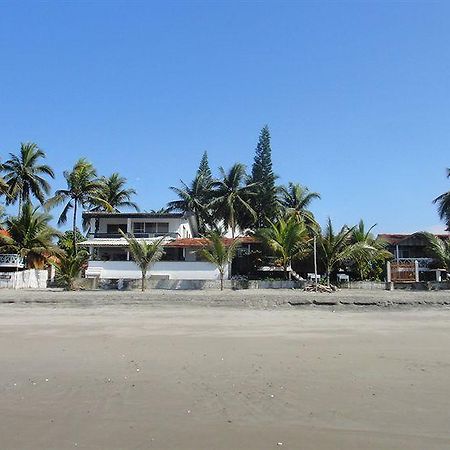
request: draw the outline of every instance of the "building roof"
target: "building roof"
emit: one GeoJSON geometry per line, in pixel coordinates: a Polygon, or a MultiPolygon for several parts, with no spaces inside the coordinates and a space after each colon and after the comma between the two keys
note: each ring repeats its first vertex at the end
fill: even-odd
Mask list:
{"type": "Polygon", "coordinates": [[[94,218],[148,218],[159,219],[187,218],[188,215],[181,213],[160,213],[138,212],[126,212],[122,213],[106,212],[99,212],[87,211],[83,213],[83,218],[87,219],[94,218]]]}
{"type": "MultiPolygon", "coordinates": [[[[395,245],[399,244],[403,241],[416,237],[418,238],[417,234],[413,233],[409,234],[403,233],[391,234],[387,233],[385,234],[380,234],[379,233],[378,238],[383,240],[389,244],[391,245],[395,245]]],[[[448,239],[450,235],[448,234],[436,234],[434,235],[442,239],[448,239]]]]}

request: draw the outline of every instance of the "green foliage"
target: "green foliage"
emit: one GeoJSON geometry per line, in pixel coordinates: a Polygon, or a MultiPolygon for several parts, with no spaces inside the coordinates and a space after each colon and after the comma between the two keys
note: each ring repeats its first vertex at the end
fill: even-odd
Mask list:
{"type": "Polygon", "coordinates": [[[29,201],[22,206],[21,214],[17,217],[11,217],[6,220],[6,227],[8,235],[0,234],[0,252],[5,253],[14,253],[26,258],[28,267],[40,269],[44,267],[49,256],[60,253],[58,247],[54,245],[54,240],[60,234],[49,225],[51,218],[47,213],[40,212],[38,208],[34,208],[29,201]]]}
{"type": "Polygon", "coordinates": [[[227,265],[231,263],[236,253],[237,248],[239,244],[239,240],[234,240],[230,245],[226,245],[221,235],[216,232],[212,232],[207,235],[209,241],[208,246],[202,249],[201,254],[205,259],[216,266],[219,271],[221,286],[221,290],[223,290],[223,283],[224,275],[227,265]]]}
{"type": "Polygon", "coordinates": [[[275,184],[276,177],[273,172],[272,163],[271,152],[270,133],[267,125],[261,130],[255,153],[254,162],[252,168],[251,183],[255,184],[256,195],[251,200],[251,205],[256,214],[255,218],[257,227],[263,227],[270,221],[275,220],[278,208],[277,197],[277,190],[275,184]]]}
{"type": "MultiPolygon", "coordinates": [[[[450,231],[450,191],[449,191],[442,194],[433,200],[433,204],[434,203],[438,205],[438,212],[440,219],[444,221],[447,227],[447,231],[450,231]]],[[[450,178],[450,167],[447,170],[447,177],[450,178]]]]}
{"type": "Polygon", "coordinates": [[[213,182],[213,198],[210,204],[216,218],[223,221],[224,225],[231,227],[232,237],[234,238],[237,225],[238,226],[244,227],[244,217],[250,215],[255,221],[257,217],[256,213],[250,204],[251,199],[255,196],[255,183],[244,185],[244,181],[246,177],[245,166],[239,163],[235,163],[227,173],[221,166],[219,169],[221,175],[220,179],[213,182]]]}
{"type": "Polygon", "coordinates": [[[75,240],[73,234],[73,230],[69,230],[62,234],[59,238],[57,244],[58,247],[67,254],[76,254],[74,246],[74,242],[79,242],[85,240],[85,237],[77,228],[75,232],[76,233],[75,240]]]}
{"type": "Polygon", "coordinates": [[[128,243],[130,251],[136,264],[137,264],[140,269],[142,274],[141,285],[142,291],[145,291],[145,284],[146,274],[149,268],[156,262],[160,260],[164,253],[163,244],[164,238],[151,242],[147,242],[144,240],[135,238],[133,235],[127,235],[120,230],[119,230],[128,243]]]}
{"type": "Polygon", "coordinates": [[[22,211],[22,205],[31,200],[31,197],[35,197],[42,205],[45,200],[45,196],[50,193],[50,186],[45,177],[54,178],[54,172],[48,165],[40,164],[40,160],[46,157],[45,153],[34,143],[21,143],[19,155],[10,154],[10,159],[5,162],[1,168],[5,173],[4,180],[7,184],[7,204],[19,203],[19,212],[22,211]]]}
{"type": "Polygon", "coordinates": [[[197,177],[202,177],[204,181],[207,185],[211,183],[213,179],[209,164],[207,152],[205,151],[202,156],[197,173],[197,177]]]}
{"type": "Polygon", "coordinates": [[[117,172],[108,177],[102,177],[98,180],[100,185],[94,196],[90,199],[92,211],[107,211],[120,212],[120,208],[129,208],[139,212],[137,204],[131,201],[132,196],[136,195],[136,191],[130,188],[126,188],[127,179],[121,176],[117,172]]]}
{"type": "Polygon", "coordinates": [[[272,251],[275,255],[279,256],[282,262],[286,279],[288,274],[288,269],[291,264],[293,259],[303,259],[310,251],[308,244],[310,240],[307,228],[303,221],[299,221],[296,217],[292,215],[286,218],[282,217],[275,223],[271,222],[269,227],[265,228],[259,230],[258,235],[263,241],[272,251]]]}
{"type": "Polygon", "coordinates": [[[442,239],[429,232],[421,232],[416,234],[425,240],[427,250],[432,257],[437,261],[441,268],[446,269],[447,273],[450,273],[450,239],[442,239]]]}
{"type": "Polygon", "coordinates": [[[59,257],[51,261],[51,264],[55,267],[56,273],[56,279],[57,283],[63,286],[67,290],[75,290],[75,280],[80,277],[80,274],[87,264],[89,257],[89,253],[83,249],[76,253],[71,250],[67,252],[63,252],[59,257]]]}

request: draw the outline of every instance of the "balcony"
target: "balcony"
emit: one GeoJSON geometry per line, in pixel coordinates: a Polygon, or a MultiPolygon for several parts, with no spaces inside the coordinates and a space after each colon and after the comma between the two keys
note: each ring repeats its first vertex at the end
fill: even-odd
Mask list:
{"type": "Polygon", "coordinates": [[[428,258],[424,257],[418,258],[411,257],[409,258],[397,258],[393,260],[400,262],[401,263],[406,263],[415,264],[415,261],[419,262],[418,263],[419,270],[423,270],[425,271],[429,270],[429,265],[433,262],[433,258],[428,258]]]}
{"type": "Polygon", "coordinates": [[[16,254],[0,254],[0,269],[11,268],[16,269],[20,269],[24,268],[25,264],[24,263],[24,258],[23,258],[16,254]]]}
{"type": "MultiPolygon", "coordinates": [[[[151,238],[166,237],[176,238],[179,237],[177,232],[162,232],[148,233],[144,232],[140,233],[138,232],[133,234],[135,237],[141,239],[151,238]]],[[[112,239],[119,239],[123,237],[121,233],[107,233],[91,232],[87,234],[87,238],[112,239]]],[[[126,233],[126,235],[131,236],[131,233],[126,233]]]]}

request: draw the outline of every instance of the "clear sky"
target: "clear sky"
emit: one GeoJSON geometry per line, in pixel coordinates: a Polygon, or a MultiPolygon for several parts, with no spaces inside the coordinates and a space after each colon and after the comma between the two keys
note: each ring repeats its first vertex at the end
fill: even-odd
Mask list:
{"type": "Polygon", "coordinates": [[[231,166],[237,160],[250,166],[260,128],[267,123],[271,129],[274,168],[281,182],[298,181],[323,195],[312,208],[321,223],[330,215],[337,225],[353,224],[363,217],[368,224],[378,222],[377,232],[402,232],[441,227],[431,199],[450,188],[444,169],[450,165],[450,2],[220,2],[56,2],[0,2],[0,154],[3,159],[23,141],[35,141],[47,152],[48,160],[59,175],[53,187],[63,187],[62,170],[70,168],[78,157],[87,156],[105,176],[118,170],[138,192],[137,200],[142,209],[158,209],[174,197],[167,187],[192,178],[204,149],[208,151],[212,168],[231,166]]]}

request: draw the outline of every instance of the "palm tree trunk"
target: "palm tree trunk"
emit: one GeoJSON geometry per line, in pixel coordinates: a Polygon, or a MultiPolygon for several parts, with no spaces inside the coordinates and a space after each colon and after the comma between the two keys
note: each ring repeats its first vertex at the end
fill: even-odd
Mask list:
{"type": "Polygon", "coordinates": [[[73,238],[74,252],[76,256],[77,254],[77,247],[76,228],[77,210],[77,202],[76,199],[74,203],[73,222],[73,238]]]}
{"type": "Polygon", "coordinates": [[[144,292],[146,287],[145,279],[146,277],[146,272],[144,271],[142,271],[141,286],[141,291],[144,292]]]}
{"type": "Polygon", "coordinates": [[[221,270],[220,275],[220,290],[223,291],[224,285],[224,274],[221,270]]]}
{"type": "Polygon", "coordinates": [[[22,213],[22,192],[19,193],[19,197],[18,208],[19,208],[18,213],[18,217],[20,217],[22,213]]]}

